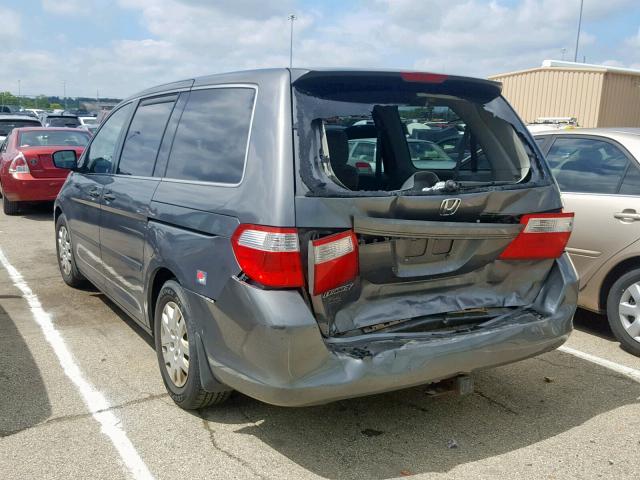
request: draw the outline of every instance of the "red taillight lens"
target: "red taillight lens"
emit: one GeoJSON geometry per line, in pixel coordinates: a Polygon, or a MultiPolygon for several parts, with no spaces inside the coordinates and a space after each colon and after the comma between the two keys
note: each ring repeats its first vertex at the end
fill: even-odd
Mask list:
{"type": "Polygon", "coordinates": [[[563,253],[569,239],[572,230],[574,213],[559,213],[557,214],[537,214],[525,215],[521,218],[521,222],[525,227],[500,255],[499,259],[542,259],[557,258],[563,253]]]}
{"type": "Polygon", "coordinates": [[[355,166],[361,173],[369,173],[373,172],[371,165],[367,162],[357,162],[356,161],[355,166]]]}
{"type": "Polygon", "coordinates": [[[8,171],[10,174],[23,173],[29,173],[29,168],[26,160],[22,152],[19,152],[10,163],[8,171]]]}
{"type": "Polygon", "coordinates": [[[342,285],[355,278],[358,274],[358,251],[357,238],[351,230],[312,241],[309,253],[310,272],[311,276],[312,295],[318,295],[342,285]]]}
{"type": "Polygon", "coordinates": [[[246,224],[242,224],[237,228],[232,237],[232,247],[238,263],[243,271],[249,278],[266,286],[284,288],[295,288],[304,286],[304,280],[299,250],[299,242],[296,228],[283,228],[246,224]]]}

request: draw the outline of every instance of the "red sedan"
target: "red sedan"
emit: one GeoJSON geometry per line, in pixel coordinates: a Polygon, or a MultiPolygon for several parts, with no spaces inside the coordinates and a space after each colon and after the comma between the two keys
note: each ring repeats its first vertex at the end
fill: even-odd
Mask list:
{"type": "Polygon", "coordinates": [[[79,157],[91,137],[88,131],[74,128],[48,128],[26,127],[13,129],[0,148],[0,186],[3,198],[3,209],[5,214],[10,215],[16,214],[19,210],[21,202],[54,201],[70,170],[56,168],[53,163],[52,153],[62,148],[75,150],[79,157]]]}

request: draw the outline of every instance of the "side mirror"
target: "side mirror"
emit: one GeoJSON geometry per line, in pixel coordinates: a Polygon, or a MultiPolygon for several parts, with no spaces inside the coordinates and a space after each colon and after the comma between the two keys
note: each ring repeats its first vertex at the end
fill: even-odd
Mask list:
{"type": "Polygon", "coordinates": [[[77,168],[78,161],[76,152],[73,150],[61,150],[53,153],[52,157],[55,167],[63,169],[74,170],[77,168]]]}

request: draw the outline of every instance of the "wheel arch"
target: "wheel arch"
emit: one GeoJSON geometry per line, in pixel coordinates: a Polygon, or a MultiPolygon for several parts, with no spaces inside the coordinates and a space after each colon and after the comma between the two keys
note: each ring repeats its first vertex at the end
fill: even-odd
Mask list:
{"type": "Polygon", "coordinates": [[[155,305],[161,289],[164,284],[169,280],[173,280],[180,283],[176,275],[168,268],[163,266],[156,269],[151,277],[148,297],[148,305],[147,312],[150,328],[153,335],[154,329],[155,305]]]}
{"type": "Polygon", "coordinates": [[[607,299],[610,289],[619,277],[635,269],[640,269],[640,256],[637,256],[625,259],[616,264],[606,275],[601,285],[599,293],[599,306],[601,310],[606,311],[607,305],[607,299]]]}
{"type": "Polygon", "coordinates": [[[54,225],[56,224],[58,219],[63,213],[63,212],[61,208],[57,203],[54,208],[54,225]]]}

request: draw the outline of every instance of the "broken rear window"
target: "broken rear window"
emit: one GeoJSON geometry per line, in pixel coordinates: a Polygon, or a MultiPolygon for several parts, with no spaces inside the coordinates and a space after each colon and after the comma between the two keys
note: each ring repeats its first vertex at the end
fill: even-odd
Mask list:
{"type": "Polygon", "coordinates": [[[387,192],[402,191],[412,195],[442,191],[472,190],[488,186],[505,187],[527,184],[538,177],[538,162],[534,148],[521,122],[501,96],[498,86],[489,82],[447,77],[440,81],[426,83],[405,81],[401,74],[384,73],[367,75],[361,72],[332,76],[326,73],[311,72],[294,82],[299,166],[302,178],[313,194],[364,192],[387,192]]]}

